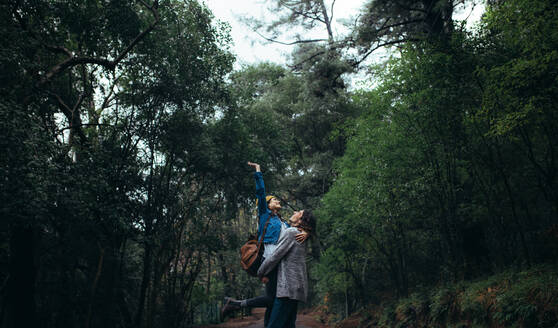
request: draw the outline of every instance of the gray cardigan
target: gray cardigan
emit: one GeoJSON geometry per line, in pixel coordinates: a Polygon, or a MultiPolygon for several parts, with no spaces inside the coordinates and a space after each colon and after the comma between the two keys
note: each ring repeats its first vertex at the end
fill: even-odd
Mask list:
{"type": "Polygon", "coordinates": [[[291,227],[292,228],[282,229],[278,242],[277,247],[271,256],[265,259],[258,271],[258,275],[260,278],[268,274],[278,264],[277,281],[277,288],[276,297],[284,297],[305,302],[307,297],[308,289],[306,262],[306,248],[305,244],[298,243],[294,237],[301,232],[297,228],[291,227]]]}

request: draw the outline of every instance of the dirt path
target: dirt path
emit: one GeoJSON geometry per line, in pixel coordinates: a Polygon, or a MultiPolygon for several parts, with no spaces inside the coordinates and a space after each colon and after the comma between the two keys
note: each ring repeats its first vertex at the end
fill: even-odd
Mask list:
{"type": "MultiPolygon", "coordinates": [[[[246,316],[243,318],[229,318],[226,322],[216,325],[211,325],[201,326],[197,328],[263,328],[263,320],[265,309],[254,309],[251,316],[246,316]]],[[[304,311],[300,311],[297,316],[296,327],[299,328],[324,328],[329,327],[322,323],[317,319],[317,315],[312,313],[305,313],[304,311]]]]}

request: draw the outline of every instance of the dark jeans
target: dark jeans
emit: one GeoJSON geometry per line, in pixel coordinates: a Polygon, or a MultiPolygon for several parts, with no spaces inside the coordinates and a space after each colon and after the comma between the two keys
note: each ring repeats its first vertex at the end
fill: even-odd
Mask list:
{"type": "Polygon", "coordinates": [[[285,298],[276,298],[274,302],[272,313],[267,328],[296,328],[295,324],[296,320],[297,312],[298,301],[293,299],[285,298]]]}
{"type": "Polygon", "coordinates": [[[270,272],[267,276],[269,280],[265,287],[265,294],[261,296],[245,300],[247,307],[267,307],[265,314],[264,319],[264,326],[267,327],[269,322],[273,307],[276,294],[277,282],[277,267],[270,272]]]}

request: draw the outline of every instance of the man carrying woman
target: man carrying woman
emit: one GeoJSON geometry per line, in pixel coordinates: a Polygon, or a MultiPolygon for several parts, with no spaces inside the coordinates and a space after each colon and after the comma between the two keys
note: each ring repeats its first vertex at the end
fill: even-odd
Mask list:
{"type": "Polygon", "coordinates": [[[258,276],[265,282],[267,275],[271,272],[276,271],[276,297],[273,304],[272,311],[266,328],[295,328],[298,304],[300,301],[305,302],[307,297],[308,289],[306,262],[306,245],[296,241],[296,236],[302,232],[312,235],[315,229],[316,223],[315,218],[309,210],[296,211],[291,218],[290,223],[292,227],[282,230],[277,246],[272,254],[264,260],[258,271],[258,276]]]}
{"type": "MultiPolygon", "coordinates": [[[[267,221],[269,220],[263,240],[264,248],[264,252],[263,257],[266,259],[271,257],[278,245],[278,241],[282,231],[290,227],[287,223],[283,222],[278,212],[281,208],[281,201],[275,197],[270,195],[266,195],[263,177],[259,164],[248,162],[248,165],[255,169],[254,177],[256,184],[256,190],[258,213],[258,241],[261,236],[267,221]]],[[[264,322],[264,326],[268,326],[275,298],[277,285],[277,267],[270,269],[266,274],[266,278],[265,294],[261,296],[244,300],[236,300],[226,297],[224,306],[221,310],[221,318],[222,320],[229,314],[244,307],[266,307],[264,322]]],[[[305,232],[298,232],[295,237],[298,242],[303,243],[309,235],[305,232]]]]}

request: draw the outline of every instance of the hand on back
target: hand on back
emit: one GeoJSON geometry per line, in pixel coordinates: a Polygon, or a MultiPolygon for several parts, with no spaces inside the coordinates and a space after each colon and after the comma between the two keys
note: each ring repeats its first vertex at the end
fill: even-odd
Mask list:
{"type": "Polygon", "coordinates": [[[302,232],[296,235],[295,238],[297,242],[302,243],[308,238],[308,233],[306,231],[302,231],[302,232]]]}

